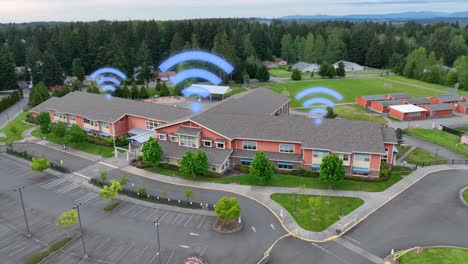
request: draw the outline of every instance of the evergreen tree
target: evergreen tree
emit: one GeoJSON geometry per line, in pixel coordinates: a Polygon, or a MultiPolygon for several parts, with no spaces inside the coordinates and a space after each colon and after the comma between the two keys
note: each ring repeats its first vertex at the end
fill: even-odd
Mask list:
{"type": "Polygon", "coordinates": [[[261,65],[258,69],[256,76],[258,80],[262,82],[266,82],[269,81],[270,77],[270,75],[267,67],[263,65],[261,65]]]}
{"type": "Polygon", "coordinates": [[[313,34],[312,33],[308,33],[305,44],[304,56],[303,61],[310,63],[312,63],[316,62],[315,53],[314,54],[315,43],[315,39],[313,34]]]}
{"type": "Polygon", "coordinates": [[[87,88],[87,92],[90,93],[100,94],[100,90],[99,89],[95,83],[94,83],[89,87],[87,88]]]}
{"type": "Polygon", "coordinates": [[[160,96],[169,96],[170,94],[169,90],[166,84],[166,82],[163,82],[160,94],[160,96]]]}
{"type": "Polygon", "coordinates": [[[292,34],[287,34],[283,36],[281,40],[281,57],[289,63],[295,61],[296,54],[295,52],[294,41],[291,35],[292,34]]]}
{"type": "Polygon", "coordinates": [[[122,88],[122,98],[125,98],[130,99],[131,97],[131,92],[128,88],[126,84],[124,84],[122,88]]]}
{"type": "Polygon", "coordinates": [[[157,81],[155,89],[157,92],[160,92],[162,88],[161,82],[158,80],[157,81]]]}
{"type": "Polygon", "coordinates": [[[56,85],[63,85],[63,72],[61,67],[59,63],[56,59],[54,55],[47,51],[44,53],[43,70],[43,78],[44,84],[48,87],[56,85]]]}
{"type": "Polygon", "coordinates": [[[336,76],[340,77],[341,78],[345,77],[346,75],[345,66],[343,62],[344,61],[340,61],[338,64],[338,68],[336,70],[336,76]]]}
{"type": "Polygon", "coordinates": [[[183,37],[181,33],[182,32],[176,32],[173,36],[170,45],[170,53],[173,54],[182,51],[185,44],[183,37]]]}
{"type": "Polygon", "coordinates": [[[379,39],[376,35],[374,37],[367,52],[366,59],[366,64],[367,66],[379,69],[383,67],[384,63],[384,56],[383,58],[384,51],[379,39]]]}
{"type": "Polygon", "coordinates": [[[324,62],[320,64],[319,73],[319,75],[323,78],[327,77],[328,75],[329,70],[330,72],[330,67],[334,67],[332,66],[326,62],[324,62]]]}
{"type": "Polygon", "coordinates": [[[330,78],[332,78],[336,77],[336,70],[334,66],[330,66],[328,71],[326,75],[330,78]]]}
{"type": "Polygon", "coordinates": [[[139,91],[137,87],[135,82],[132,82],[131,91],[131,97],[132,99],[136,99],[139,98],[139,91]]]}
{"type": "Polygon", "coordinates": [[[142,86],[140,89],[139,94],[139,98],[145,99],[149,97],[148,93],[146,88],[142,86]]]}
{"type": "Polygon", "coordinates": [[[85,71],[83,67],[80,59],[79,58],[75,58],[73,61],[72,66],[72,75],[78,78],[78,80],[83,81],[85,76],[85,71]]]}
{"type": "Polygon", "coordinates": [[[326,50],[326,46],[325,41],[322,35],[320,34],[316,35],[316,36],[314,48],[314,57],[317,63],[321,63],[324,59],[324,55],[326,50]]]}
{"type": "Polygon", "coordinates": [[[0,45],[0,90],[4,90],[15,89],[17,88],[17,84],[15,72],[15,65],[11,54],[8,49],[6,45],[0,45]]]}
{"type": "Polygon", "coordinates": [[[297,81],[301,80],[302,78],[302,73],[297,69],[295,69],[292,73],[291,78],[292,80],[297,81]]]}

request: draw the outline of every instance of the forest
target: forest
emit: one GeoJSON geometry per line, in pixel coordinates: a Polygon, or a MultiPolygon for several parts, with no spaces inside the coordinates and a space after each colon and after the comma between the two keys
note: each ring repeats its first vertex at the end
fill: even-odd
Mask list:
{"type": "MultiPolygon", "coordinates": [[[[245,74],[255,79],[263,60],[274,60],[281,57],[289,63],[300,61],[315,63],[333,63],[339,60],[350,61],[373,68],[383,68],[408,77],[446,85],[453,85],[458,82],[468,90],[468,26],[461,27],[456,23],[440,23],[423,25],[415,22],[409,22],[402,25],[394,25],[387,23],[361,22],[321,22],[299,23],[292,21],[273,20],[269,23],[252,19],[199,19],[197,20],[165,21],[112,21],[58,23],[0,24],[0,43],[4,43],[0,49],[0,89],[8,89],[15,88],[17,79],[33,79],[34,83],[41,81],[48,86],[63,84],[64,76],[73,75],[80,79],[102,66],[112,66],[124,71],[131,76],[137,66],[147,69],[152,66],[156,68],[161,62],[172,54],[189,49],[208,50],[221,55],[233,64],[235,68],[232,79],[240,82],[245,74]],[[14,72],[15,67],[25,66],[31,71],[24,71],[21,75],[14,72]]],[[[141,74],[142,78],[151,78],[146,74],[141,74]]]]}

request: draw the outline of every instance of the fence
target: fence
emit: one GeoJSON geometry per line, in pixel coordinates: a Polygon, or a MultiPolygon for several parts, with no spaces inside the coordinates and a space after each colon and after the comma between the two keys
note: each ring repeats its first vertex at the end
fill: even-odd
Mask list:
{"type": "MultiPolygon", "coordinates": [[[[154,203],[163,204],[171,206],[175,206],[192,209],[200,209],[214,211],[214,204],[196,202],[194,201],[188,201],[182,200],[172,199],[168,197],[162,197],[149,194],[141,194],[134,190],[123,188],[119,193],[130,197],[154,203]]],[[[109,184],[107,183],[95,178],[90,179],[90,183],[94,185],[102,188],[103,186],[109,184]]]]}
{"type": "Polygon", "coordinates": [[[468,160],[452,160],[444,161],[446,160],[443,160],[439,161],[435,161],[420,163],[416,163],[416,168],[421,167],[433,166],[440,165],[444,165],[448,164],[453,165],[468,165],[468,160]]]}
{"type": "MultiPolygon", "coordinates": [[[[15,150],[11,147],[7,147],[6,149],[6,153],[7,153],[14,156],[25,159],[26,160],[32,161],[32,158],[37,158],[37,157],[30,154],[26,151],[21,151],[15,150]]],[[[62,166],[51,161],[49,161],[50,163],[50,168],[63,173],[68,173],[70,172],[68,168],[62,166]]]]}
{"type": "Polygon", "coordinates": [[[441,125],[439,126],[443,129],[442,130],[455,135],[460,136],[466,133],[464,132],[458,131],[458,130],[447,127],[445,126],[441,125]]]}

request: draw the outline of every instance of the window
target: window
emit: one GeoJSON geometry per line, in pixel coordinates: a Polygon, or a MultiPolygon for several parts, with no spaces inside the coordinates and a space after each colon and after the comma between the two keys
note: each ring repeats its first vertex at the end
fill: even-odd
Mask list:
{"type": "Polygon", "coordinates": [[[358,153],[354,154],[354,160],[357,161],[362,161],[369,162],[370,160],[370,155],[368,154],[361,154],[358,153]]]}
{"type": "Polygon", "coordinates": [[[421,112],[412,112],[407,114],[409,116],[420,116],[421,114],[421,112]]]}
{"type": "Polygon", "coordinates": [[[197,148],[198,146],[197,142],[197,138],[192,136],[183,135],[179,135],[179,144],[180,146],[184,146],[193,148],[197,148]]]}
{"type": "Polygon", "coordinates": [[[348,154],[344,154],[343,157],[343,161],[349,161],[349,155],[348,154]]]}
{"type": "Polygon", "coordinates": [[[243,149],[246,150],[256,150],[257,148],[257,143],[255,142],[243,142],[243,149]]]}
{"type": "Polygon", "coordinates": [[[170,138],[171,142],[177,142],[178,137],[175,135],[171,135],[170,138]]]}
{"type": "Polygon", "coordinates": [[[316,158],[323,158],[323,157],[328,155],[328,151],[325,151],[313,150],[313,157],[316,158]]]}
{"type": "Polygon", "coordinates": [[[283,153],[293,153],[294,151],[294,145],[290,144],[280,144],[280,152],[283,153]]]}
{"type": "Polygon", "coordinates": [[[76,119],[75,115],[69,115],[69,119],[71,120],[75,120],[76,119]]]}
{"type": "Polygon", "coordinates": [[[217,142],[216,144],[218,149],[224,149],[225,147],[225,143],[223,142],[217,142]]]}
{"type": "Polygon", "coordinates": [[[91,123],[89,119],[85,118],[83,118],[83,123],[86,124],[90,124],[91,123]]]}
{"type": "Polygon", "coordinates": [[[293,169],[293,163],[291,162],[285,162],[282,161],[278,162],[278,168],[281,169],[285,169],[289,170],[293,169]]]}
{"type": "Polygon", "coordinates": [[[149,130],[153,130],[159,126],[159,124],[158,123],[154,121],[149,120],[147,121],[146,122],[146,129],[149,130]]]}
{"type": "Polygon", "coordinates": [[[251,159],[240,159],[240,161],[241,165],[248,166],[250,166],[253,160],[251,159]]]}
{"type": "Polygon", "coordinates": [[[389,149],[389,148],[386,147],[385,149],[385,153],[388,153],[389,149]]]}
{"type": "Polygon", "coordinates": [[[54,116],[56,117],[60,115],[56,112],[54,112],[54,116]]]}
{"type": "Polygon", "coordinates": [[[107,123],[103,122],[102,125],[103,128],[108,129],[109,129],[109,123],[107,123]]]}
{"type": "Polygon", "coordinates": [[[217,166],[215,165],[211,165],[211,171],[216,172],[217,170],[217,166]]]}
{"type": "Polygon", "coordinates": [[[160,134],[159,137],[160,140],[165,140],[163,141],[167,140],[166,137],[167,139],[166,135],[162,134],[160,134]]]}
{"type": "Polygon", "coordinates": [[[96,126],[97,128],[98,124],[98,121],[92,121],[89,123],[93,126],[96,126]]]}
{"type": "Polygon", "coordinates": [[[206,147],[211,147],[211,141],[205,140],[203,142],[203,146],[206,147]]]}

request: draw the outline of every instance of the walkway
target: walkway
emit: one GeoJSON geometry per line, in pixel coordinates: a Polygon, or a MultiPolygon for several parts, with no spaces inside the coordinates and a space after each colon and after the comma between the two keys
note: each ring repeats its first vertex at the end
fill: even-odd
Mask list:
{"type": "Polygon", "coordinates": [[[406,135],[404,137],[404,143],[411,146],[418,147],[434,155],[437,153],[437,157],[446,160],[450,161],[451,160],[465,160],[468,158],[464,156],[447,149],[438,145],[413,137],[406,135]]]}

